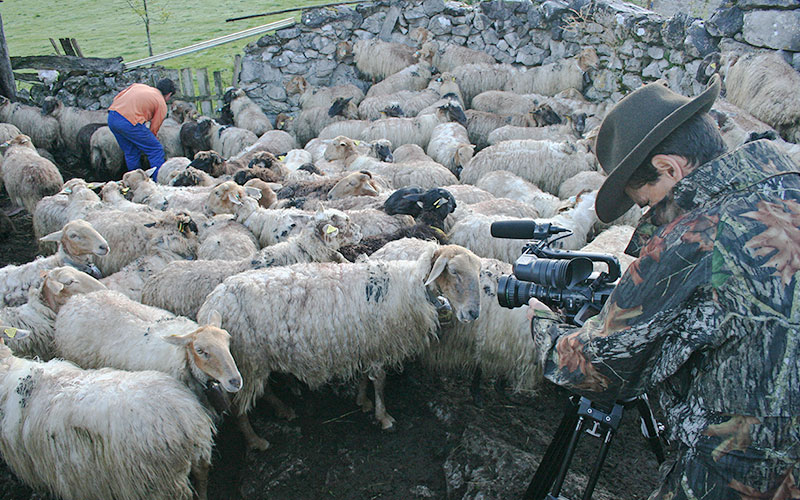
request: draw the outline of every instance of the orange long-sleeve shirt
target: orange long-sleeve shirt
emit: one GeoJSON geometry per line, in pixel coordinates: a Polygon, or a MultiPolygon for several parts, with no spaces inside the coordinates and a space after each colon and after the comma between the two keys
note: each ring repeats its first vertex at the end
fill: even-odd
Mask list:
{"type": "Polygon", "coordinates": [[[167,114],[167,106],[164,97],[158,89],[144,84],[134,83],[120,92],[114,99],[109,109],[117,112],[134,125],[150,121],[150,131],[156,135],[167,114]]]}

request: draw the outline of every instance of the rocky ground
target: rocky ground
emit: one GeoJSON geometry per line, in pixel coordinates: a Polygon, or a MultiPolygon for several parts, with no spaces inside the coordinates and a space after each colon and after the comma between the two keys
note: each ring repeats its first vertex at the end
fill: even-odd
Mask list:
{"type": "MultiPolygon", "coordinates": [[[[298,418],[290,422],[277,419],[266,403],[256,407],[251,416],[255,429],[273,445],[265,452],[246,452],[241,435],[229,419],[219,427],[210,481],[210,500],[245,499],[296,500],[344,499],[349,500],[477,499],[520,500],[561,417],[567,393],[548,384],[537,393],[500,395],[487,380],[482,384],[483,402],[481,408],[472,401],[467,377],[440,377],[410,362],[403,372],[388,377],[386,395],[388,410],[397,420],[395,432],[382,432],[369,415],[361,413],[355,404],[355,385],[335,384],[316,392],[304,391],[299,396],[283,390],[279,381],[277,392],[297,410],[298,418]]],[[[641,436],[635,410],[626,411],[593,498],[597,500],[645,499],[657,481],[657,463],[641,436]]],[[[23,212],[12,216],[17,231],[0,241],[0,265],[30,261],[35,255],[30,216],[23,212]]],[[[568,498],[579,498],[599,446],[598,439],[583,437],[563,493],[568,498]]],[[[23,485],[4,463],[0,461],[0,500],[29,500],[46,498],[23,485]]],[[[9,209],[8,199],[0,196],[0,208],[9,209]]]]}

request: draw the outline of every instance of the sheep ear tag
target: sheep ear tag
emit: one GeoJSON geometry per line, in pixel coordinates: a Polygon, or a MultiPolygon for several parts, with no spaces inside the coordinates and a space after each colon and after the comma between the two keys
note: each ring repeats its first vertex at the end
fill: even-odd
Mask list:
{"type": "Polygon", "coordinates": [[[324,234],[329,237],[332,237],[337,235],[339,231],[340,230],[336,227],[330,224],[326,224],[323,228],[324,234]]]}
{"type": "Polygon", "coordinates": [[[355,140],[357,141],[354,141],[354,143],[356,146],[360,145],[360,141],[359,140],[355,140]]]}
{"type": "Polygon", "coordinates": [[[4,340],[19,340],[24,338],[30,335],[30,331],[16,328],[9,326],[0,326],[1,330],[0,331],[0,337],[4,340]]]}
{"type": "Polygon", "coordinates": [[[285,155],[282,155],[277,157],[277,159],[280,161],[284,161],[286,157],[285,155]]]}
{"type": "Polygon", "coordinates": [[[443,204],[447,203],[448,200],[442,197],[443,198],[439,198],[434,204],[435,209],[436,208],[440,208],[443,204]]]}

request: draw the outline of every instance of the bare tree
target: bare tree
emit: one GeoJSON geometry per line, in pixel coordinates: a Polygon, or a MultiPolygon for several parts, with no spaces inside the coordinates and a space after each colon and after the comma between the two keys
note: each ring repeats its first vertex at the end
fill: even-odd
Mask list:
{"type": "Polygon", "coordinates": [[[148,0],[125,0],[129,6],[141,19],[145,27],[149,56],[153,56],[150,28],[151,21],[154,22],[165,22],[168,18],[170,14],[165,8],[161,7],[152,8],[148,11],[148,0]],[[151,12],[155,16],[151,19],[151,12]]]}

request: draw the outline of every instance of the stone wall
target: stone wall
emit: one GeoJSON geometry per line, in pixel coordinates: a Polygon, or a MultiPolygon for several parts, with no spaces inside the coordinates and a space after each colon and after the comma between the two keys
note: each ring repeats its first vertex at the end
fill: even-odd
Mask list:
{"type": "MultiPolygon", "coordinates": [[[[489,53],[499,62],[525,66],[534,66],[573,56],[585,47],[594,47],[599,57],[599,66],[589,72],[590,83],[583,93],[593,100],[617,99],[644,83],[660,78],[666,79],[672,88],[688,95],[696,94],[703,86],[695,77],[703,57],[715,51],[777,50],[796,69],[800,69],[800,2],[796,0],[744,0],[724,3],[706,19],[692,18],[682,11],[667,17],[629,3],[612,0],[540,0],[515,2],[495,0],[470,5],[452,1],[432,0],[381,0],[373,3],[304,10],[298,25],[265,36],[245,47],[240,86],[271,115],[298,111],[298,95],[287,95],[286,84],[294,75],[303,75],[311,85],[355,84],[366,90],[371,83],[361,79],[353,64],[352,51],[342,50],[359,39],[376,37],[384,27],[389,12],[396,7],[400,12],[389,38],[393,41],[411,44],[407,36],[410,29],[421,26],[429,29],[438,40],[462,45],[489,53]]],[[[38,103],[46,93],[55,94],[69,104],[90,108],[107,107],[115,93],[133,81],[149,81],[163,70],[157,68],[116,75],[82,75],[60,80],[50,89],[40,90],[30,97],[38,103]]]]}
{"type": "Polygon", "coordinates": [[[544,64],[575,55],[584,47],[594,47],[600,58],[599,66],[590,72],[591,84],[583,91],[589,99],[616,99],[645,83],[660,78],[666,79],[672,88],[689,95],[695,94],[704,86],[694,78],[704,56],[716,51],[778,50],[796,69],[800,68],[800,3],[796,0],[746,0],[724,4],[713,12],[707,20],[692,18],[682,12],[666,17],[632,4],[603,0],[552,0],[527,2],[489,1],[473,5],[437,0],[425,0],[421,2],[387,1],[304,11],[299,25],[263,37],[245,48],[241,85],[269,114],[297,111],[297,96],[287,96],[285,83],[295,75],[303,75],[313,85],[357,84],[366,90],[370,84],[360,79],[352,64],[352,56],[337,51],[337,44],[375,37],[380,33],[391,7],[399,7],[401,12],[391,36],[392,41],[411,44],[406,35],[414,27],[422,26],[432,31],[438,40],[462,45],[489,53],[499,62],[530,66],[544,64]]]}

